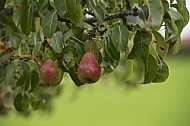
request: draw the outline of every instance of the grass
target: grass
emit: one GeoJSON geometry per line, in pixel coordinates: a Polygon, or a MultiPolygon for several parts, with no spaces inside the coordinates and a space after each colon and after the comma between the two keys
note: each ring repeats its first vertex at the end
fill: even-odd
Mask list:
{"type": "Polygon", "coordinates": [[[17,113],[13,112],[6,117],[0,117],[0,126],[16,126],[14,125],[23,126],[54,126],[52,125],[61,126],[127,126],[125,125],[132,126],[190,126],[190,119],[189,121],[190,114],[190,77],[189,79],[190,71],[190,58],[180,58],[176,60],[177,59],[168,59],[167,62],[169,66],[170,70],[170,77],[165,83],[159,84],[142,85],[132,90],[127,90],[125,91],[117,86],[116,85],[117,81],[110,78],[110,80],[101,80],[98,84],[86,86],[79,90],[73,90],[73,88],[70,84],[66,86],[65,90],[63,90],[62,95],[55,99],[54,110],[51,114],[42,113],[34,112],[32,116],[28,117],[17,116],[19,115],[17,113]]]}

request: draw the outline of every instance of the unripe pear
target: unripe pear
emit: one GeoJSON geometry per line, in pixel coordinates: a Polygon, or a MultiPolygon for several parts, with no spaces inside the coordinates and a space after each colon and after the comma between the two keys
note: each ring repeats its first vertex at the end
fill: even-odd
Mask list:
{"type": "Polygon", "coordinates": [[[51,86],[56,86],[61,82],[63,75],[63,71],[59,68],[57,66],[51,59],[46,60],[41,66],[40,69],[40,76],[43,81],[51,86]]]}
{"type": "Polygon", "coordinates": [[[83,56],[79,64],[78,71],[78,77],[82,82],[87,83],[94,83],[98,81],[100,79],[101,75],[101,69],[100,65],[96,59],[94,54],[92,53],[94,52],[89,51],[91,52],[86,52],[83,56]]]}

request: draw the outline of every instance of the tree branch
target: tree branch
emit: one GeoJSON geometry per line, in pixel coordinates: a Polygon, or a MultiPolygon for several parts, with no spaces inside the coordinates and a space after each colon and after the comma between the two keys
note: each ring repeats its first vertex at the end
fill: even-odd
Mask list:
{"type": "MultiPolygon", "coordinates": [[[[138,10],[136,7],[132,9],[127,9],[124,11],[122,11],[120,12],[107,14],[105,18],[105,21],[110,20],[116,19],[119,18],[123,18],[125,16],[133,15],[134,16],[138,16],[139,14],[138,15],[138,10]]],[[[82,20],[86,23],[91,24],[97,22],[97,19],[94,17],[90,17],[92,18],[85,18],[82,20]]]]}
{"type": "MultiPolygon", "coordinates": [[[[105,21],[111,20],[119,18],[123,19],[122,18],[130,15],[137,16],[138,16],[138,9],[136,7],[132,9],[125,9],[125,10],[120,12],[107,14],[105,18],[105,21]]],[[[5,8],[0,11],[0,16],[7,16],[12,15],[13,11],[13,8],[5,8]]],[[[85,23],[92,24],[96,22],[97,22],[97,21],[96,17],[91,17],[89,18],[84,18],[83,20],[85,23]]],[[[60,17],[58,17],[59,21],[70,23],[71,23],[71,21],[67,19],[64,19],[60,17]]],[[[35,16],[39,16],[37,10],[33,10],[35,11],[33,12],[35,16]]],[[[125,0],[127,1],[129,0],[125,0]]],[[[126,6],[128,6],[127,4],[126,6]]],[[[130,8],[130,5],[129,6],[130,8]]]]}

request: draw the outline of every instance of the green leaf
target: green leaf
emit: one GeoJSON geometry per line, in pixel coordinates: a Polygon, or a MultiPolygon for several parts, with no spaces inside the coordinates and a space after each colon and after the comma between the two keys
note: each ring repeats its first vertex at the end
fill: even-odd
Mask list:
{"type": "Polygon", "coordinates": [[[13,77],[15,71],[14,66],[12,63],[10,65],[9,63],[7,67],[6,67],[4,71],[4,76],[3,74],[4,77],[3,82],[5,82],[5,84],[9,84],[9,82],[10,82],[12,77],[13,77]]]}
{"type": "Polygon", "coordinates": [[[56,30],[57,26],[58,18],[55,12],[50,12],[49,14],[45,15],[45,16],[42,21],[42,26],[45,38],[46,37],[51,38],[53,34],[56,30]]]}
{"type": "Polygon", "coordinates": [[[59,0],[55,0],[54,3],[54,4],[59,16],[63,18],[68,18],[71,22],[76,23],[84,16],[83,13],[82,9],[79,3],[78,3],[74,0],[63,0],[65,1],[59,0]]]}
{"type": "Polygon", "coordinates": [[[145,64],[145,71],[144,80],[144,84],[151,83],[156,76],[158,72],[158,64],[156,59],[151,55],[149,55],[149,57],[146,63],[145,64]]]}
{"type": "Polygon", "coordinates": [[[176,41],[172,47],[172,50],[171,48],[172,55],[174,55],[178,53],[180,51],[181,47],[181,37],[178,37],[176,41]]]}
{"type": "Polygon", "coordinates": [[[179,11],[182,16],[184,20],[184,25],[185,27],[188,23],[190,18],[188,9],[186,8],[188,7],[184,7],[184,9],[180,11],[179,11]]]}
{"type": "Polygon", "coordinates": [[[111,38],[114,45],[118,51],[124,51],[127,47],[128,43],[128,39],[129,33],[127,27],[123,25],[118,25],[114,27],[111,33],[111,38]]]}
{"type": "Polygon", "coordinates": [[[22,62],[23,74],[23,78],[25,78],[25,80],[23,84],[24,86],[25,91],[29,91],[31,87],[31,78],[30,67],[28,63],[29,62],[23,61],[22,62]]]}
{"type": "Polygon", "coordinates": [[[149,9],[149,13],[148,24],[150,25],[150,29],[154,29],[152,30],[159,29],[161,27],[163,16],[163,8],[161,0],[145,0],[146,3],[149,9]]]}
{"type": "Polygon", "coordinates": [[[144,23],[146,23],[148,18],[149,12],[148,11],[148,7],[144,6],[141,7],[137,6],[139,13],[139,18],[143,20],[144,23]]]}
{"type": "Polygon", "coordinates": [[[175,20],[166,19],[165,21],[166,27],[166,31],[165,32],[166,36],[168,36],[166,40],[168,43],[171,43],[176,41],[176,37],[178,37],[179,36],[178,31],[178,29],[174,21],[175,20]]]}
{"type": "Polygon", "coordinates": [[[158,70],[158,74],[156,76],[153,81],[155,83],[160,83],[166,81],[166,80],[169,76],[169,69],[167,65],[163,60],[161,63],[160,69],[158,70]]]}
{"type": "Polygon", "coordinates": [[[186,5],[186,0],[176,0],[177,2],[178,8],[179,10],[183,10],[186,5]]]}
{"type": "Polygon", "coordinates": [[[36,70],[32,70],[31,73],[31,91],[30,89],[31,92],[36,89],[39,84],[39,76],[36,70]]]}
{"type": "Polygon", "coordinates": [[[73,6],[75,2],[75,0],[63,0],[65,1],[61,0],[55,0],[54,3],[54,4],[59,16],[62,16],[60,17],[64,18],[68,17],[68,11],[72,11],[73,10],[69,10],[73,8],[70,6],[73,6]],[[72,8],[69,8],[70,7],[72,8]]]}
{"type": "Polygon", "coordinates": [[[23,9],[22,7],[14,7],[13,10],[13,21],[17,27],[18,25],[19,27],[20,22],[23,9]]]}
{"type": "Polygon", "coordinates": [[[174,21],[178,29],[178,34],[180,34],[181,33],[184,26],[184,21],[183,17],[180,13],[176,11],[171,10],[169,11],[168,12],[168,13],[170,16],[174,21]]]}
{"type": "Polygon", "coordinates": [[[6,94],[4,96],[2,101],[4,106],[7,108],[13,108],[14,97],[14,93],[12,92],[6,92],[6,94]]]}
{"type": "Polygon", "coordinates": [[[95,6],[97,7],[92,7],[93,11],[98,23],[101,24],[104,22],[105,16],[103,9],[99,6],[95,6]]]}
{"type": "Polygon", "coordinates": [[[152,37],[150,33],[146,31],[138,31],[135,36],[134,39],[134,47],[136,56],[140,57],[144,61],[148,58],[149,54],[149,44],[152,39],[152,37]]]}
{"type": "Polygon", "coordinates": [[[75,58],[73,52],[72,52],[68,50],[64,50],[63,53],[64,60],[63,65],[64,65],[69,68],[76,66],[75,65],[75,58]]]}
{"type": "Polygon", "coordinates": [[[58,31],[57,32],[53,34],[52,38],[48,38],[47,40],[49,44],[53,49],[55,52],[60,53],[63,49],[62,41],[63,37],[63,36],[62,32],[58,31]]]}
{"type": "Polygon", "coordinates": [[[24,75],[21,75],[17,81],[16,84],[16,86],[22,86],[25,82],[26,79],[24,75]]]}
{"type": "Polygon", "coordinates": [[[165,42],[165,40],[161,34],[158,32],[154,31],[151,33],[153,33],[155,40],[156,44],[156,48],[158,55],[162,57],[163,60],[165,58],[169,48],[169,44],[165,42]]]}
{"type": "Polygon", "coordinates": [[[29,97],[25,94],[20,93],[18,94],[17,95],[14,100],[14,106],[17,111],[21,111],[26,112],[29,110],[30,101],[29,97]]]}
{"type": "Polygon", "coordinates": [[[75,84],[77,86],[81,86],[85,84],[85,83],[80,81],[77,74],[77,68],[78,68],[76,65],[75,67],[69,68],[69,74],[71,78],[75,84]]]}
{"type": "Polygon", "coordinates": [[[32,27],[33,19],[33,6],[31,5],[27,7],[23,10],[21,17],[21,28],[24,34],[29,35],[31,31],[32,27]]]}
{"type": "Polygon", "coordinates": [[[73,37],[73,31],[71,29],[69,30],[68,31],[64,33],[63,38],[64,43],[67,39],[68,40],[72,35],[73,37]]]}
{"type": "Polygon", "coordinates": [[[116,48],[111,41],[107,40],[105,43],[104,48],[105,52],[104,56],[105,68],[106,73],[110,73],[118,66],[120,59],[120,53],[116,48]]]}
{"type": "Polygon", "coordinates": [[[74,10],[74,12],[71,12],[69,11],[68,13],[69,13],[69,18],[71,22],[76,23],[79,22],[84,15],[83,15],[83,11],[79,3],[75,3],[73,8],[72,8],[74,10]],[[69,12],[70,12],[70,13],[69,12]]]}
{"type": "Polygon", "coordinates": [[[40,42],[36,43],[32,51],[32,59],[36,57],[38,54],[40,50],[42,45],[42,41],[38,41],[40,42]]]}
{"type": "Polygon", "coordinates": [[[18,46],[18,51],[20,56],[26,56],[30,55],[31,52],[30,51],[29,46],[24,38],[20,43],[19,48],[18,46]]]}
{"type": "Polygon", "coordinates": [[[135,59],[137,57],[135,53],[136,51],[135,52],[135,47],[133,45],[133,47],[127,58],[128,59],[135,59]]]}

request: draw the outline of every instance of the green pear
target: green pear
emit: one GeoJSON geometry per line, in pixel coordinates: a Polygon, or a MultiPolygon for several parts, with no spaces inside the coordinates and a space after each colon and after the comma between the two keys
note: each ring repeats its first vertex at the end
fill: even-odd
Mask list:
{"type": "Polygon", "coordinates": [[[82,82],[87,83],[94,83],[98,81],[100,79],[101,75],[101,69],[100,65],[96,59],[94,54],[92,53],[94,52],[89,51],[91,52],[86,52],[83,56],[79,64],[78,71],[78,77],[82,82]]]}
{"type": "Polygon", "coordinates": [[[51,59],[48,59],[41,65],[40,70],[40,76],[43,81],[51,86],[55,86],[59,85],[62,79],[63,75],[63,71],[59,68],[57,66],[51,59]]]}

